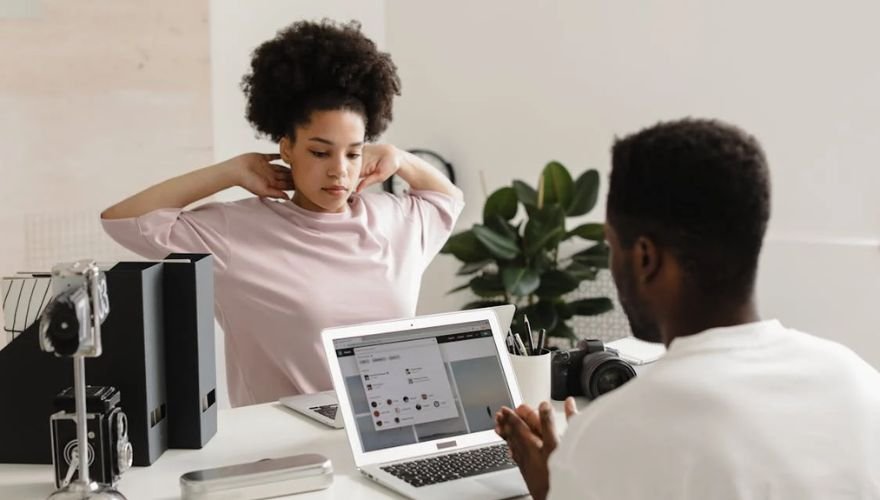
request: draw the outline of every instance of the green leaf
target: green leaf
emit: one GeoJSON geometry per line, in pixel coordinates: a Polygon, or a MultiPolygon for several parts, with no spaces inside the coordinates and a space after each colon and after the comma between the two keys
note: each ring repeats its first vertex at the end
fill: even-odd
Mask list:
{"type": "Polygon", "coordinates": [[[518,200],[526,206],[537,206],[537,192],[532,187],[520,180],[513,180],[513,189],[515,190],[518,200]]]}
{"type": "Polygon", "coordinates": [[[556,269],[558,266],[556,262],[548,252],[539,252],[530,259],[530,267],[538,271],[539,275],[551,269],[556,269]]]}
{"type": "Polygon", "coordinates": [[[499,300],[479,300],[477,301],[469,302],[462,307],[462,309],[476,309],[480,308],[493,307],[507,304],[507,302],[499,300]]]}
{"type": "Polygon", "coordinates": [[[582,281],[587,280],[595,280],[598,272],[597,268],[586,265],[576,261],[571,262],[564,270],[576,278],[582,281]]]}
{"type": "Polygon", "coordinates": [[[537,334],[537,330],[541,328],[545,328],[550,331],[556,328],[559,321],[558,313],[553,302],[541,300],[537,303],[535,311],[537,315],[537,320],[536,324],[532,325],[534,334],[537,334]]]}
{"type": "Polygon", "coordinates": [[[570,231],[566,234],[564,239],[569,239],[570,237],[577,236],[585,239],[599,242],[600,241],[604,241],[605,237],[604,232],[604,225],[600,223],[587,223],[581,225],[570,231]]]}
{"type": "Polygon", "coordinates": [[[512,240],[518,242],[520,238],[516,227],[499,215],[494,215],[487,218],[485,222],[486,226],[502,235],[507,237],[512,240]]]}
{"type": "Polygon", "coordinates": [[[510,220],[517,214],[518,202],[517,194],[514,188],[510,187],[504,187],[497,190],[489,196],[484,207],[483,213],[484,223],[488,224],[488,220],[493,216],[499,216],[506,220],[510,220]]]}
{"type": "Polygon", "coordinates": [[[575,315],[588,316],[598,315],[613,310],[613,303],[609,298],[603,297],[592,298],[576,300],[568,303],[568,307],[572,310],[575,315]]]}
{"type": "Polygon", "coordinates": [[[503,284],[499,275],[492,273],[484,273],[483,275],[472,278],[469,284],[472,291],[477,295],[481,297],[495,297],[504,295],[505,291],[503,284]]]}
{"type": "Polygon", "coordinates": [[[574,332],[564,321],[559,321],[554,329],[548,331],[547,335],[551,337],[566,338],[572,341],[576,341],[577,338],[574,332]]]}
{"type": "Polygon", "coordinates": [[[446,293],[447,295],[463,290],[470,288],[470,284],[469,282],[462,285],[456,287],[450,290],[446,293]]]}
{"type": "Polygon", "coordinates": [[[476,237],[489,251],[494,257],[504,260],[511,260],[515,258],[521,253],[517,242],[485,226],[475,224],[472,230],[476,237]]]}
{"type": "Polygon", "coordinates": [[[593,209],[597,201],[600,180],[598,170],[592,169],[585,172],[575,181],[573,191],[573,197],[570,204],[567,208],[567,216],[578,216],[585,215],[593,209]]]}
{"type": "Polygon", "coordinates": [[[441,250],[441,253],[447,254],[451,254],[463,262],[467,263],[478,262],[492,257],[489,252],[483,244],[481,244],[472,230],[467,230],[451,236],[441,250]]]}
{"type": "Polygon", "coordinates": [[[554,161],[550,161],[545,167],[542,173],[543,179],[544,197],[543,201],[545,206],[549,204],[557,204],[565,208],[569,207],[572,201],[574,188],[571,176],[566,168],[561,163],[554,161]]]}
{"type": "Polygon", "coordinates": [[[550,270],[541,275],[539,288],[535,292],[539,297],[546,298],[555,298],[570,292],[578,288],[580,280],[565,271],[559,270],[550,270]]]}
{"type": "Polygon", "coordinates": [[[476,262],[466,263],[460,267],[456,274],[456,275],[463,276],[471,274],[481,270],[486,266],[494,262],[494,259],[488,259],[476,262]]]}
{"type": "Polygon", "coordinates": [[[541,300],[535,304],[519,309],[517,316],[517,327],[514,331],[521,334],[527,330],[525,326],[524,317],[528,317],[533,333],[537,335],[539,328],[546,328],[548,332],[556,328],[559,318],[553,302],[541,300]]]}
{"type": "Polygon", "coordinates": [[[527,296],[536,290],[540,284],[540,278],[538,273],[533,269],[525,267],[511,267],[502,270],[502,281],[508,293],[515,296],[527,296]]]}
{"type": "MultiPolygon", "coordinates": [[[[557,242],[561,237],[564,234],[562,228],[556,227],[542,234],[536,234],[531,241],[527,244],[525,255],[532,256],[536,254],[541,250],[545,248],[549,250],[555,247],[557,242]]],[[[537,233],[538,229],[531,231],[537,233]]],[[[527,224],[527,234],[529,229],[527,224]]]]}
{"type": "Polygon", "coordinates": [[[542,210],[532,209],[530,218],[526,225],[524,230],[525,252],[526,256],[532,256],[538,253],[542,249],[552,249],[556,247],[561,240],[565,233],[564,227],[565,221],[565,215],[563,210],[557,205],[547,205],[542,210]]]}
{"type": "Polygon", "coordinates": [[[574,261],[584,265],[601,269],[608,269],[609,251],[609,246],[604,242],[600,242],[587,249],[572,255],[573,262],[574,261]]]}
{"type": "Polygon", "coordinates": [[[558,315],[560,319],[565,320],[572,318],[574,314],[573,312],[564,301],[560,300],[555,303],[555,307],[558,315]]]}

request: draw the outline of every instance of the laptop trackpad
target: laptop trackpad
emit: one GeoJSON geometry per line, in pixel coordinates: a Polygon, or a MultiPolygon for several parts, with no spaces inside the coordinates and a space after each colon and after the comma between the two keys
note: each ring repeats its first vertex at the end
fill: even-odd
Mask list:
{"type": "Polygon", "coordinates": [[[493,494],[492,498],[506,498],[522,496],[528,494],[527,488],[518,468],[512,468],[505,471],[478,476],[474,479],[482,485],[492,490],[493,494]]]}

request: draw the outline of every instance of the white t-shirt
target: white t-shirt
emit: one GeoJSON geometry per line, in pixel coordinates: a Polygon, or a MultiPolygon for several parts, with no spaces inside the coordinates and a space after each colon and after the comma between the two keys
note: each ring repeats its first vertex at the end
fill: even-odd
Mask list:
{"type": "Polygon", "coordinates": [[[591,404],[571,421],[557,449],[550,457],[550,499],[642,499],[710,500],[733,499],[880,499],[880,374],[846,347],[784,327],[775,320],[739,326],[707,330],[699,334],[673,340],[667,354],[641,376],[591,404]]]}

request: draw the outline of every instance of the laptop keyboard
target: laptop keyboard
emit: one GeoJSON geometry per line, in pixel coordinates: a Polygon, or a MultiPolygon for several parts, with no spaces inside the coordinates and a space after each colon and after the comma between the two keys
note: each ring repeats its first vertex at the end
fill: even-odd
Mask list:
{"type": "Polygon", "coordinates": [[[310,407],[309,409],[319,414],[332,420],[335,419],[338,407],[338,404],[332,404],[328,405],[310,407]]]}
{"type": "Polygon", "coordinates": [[[516,467],[509,454],[507,444],[500,444],[482,448],[443,455],[381,467],[381,469],[405,481],[415,487],[420,487],[511,468],[516,467]]]}

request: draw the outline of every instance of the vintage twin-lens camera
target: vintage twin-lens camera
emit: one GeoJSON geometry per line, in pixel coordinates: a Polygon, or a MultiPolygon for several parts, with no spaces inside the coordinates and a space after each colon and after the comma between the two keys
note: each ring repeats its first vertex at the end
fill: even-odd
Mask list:
{"type": "MultiPolygon", "coordinates": [[[[120,401],[120,393],[115,387],[93,386],[86,386],[86,404],[87,436],[90,480],[103,484],[113,485],[118,482],[122,474],[132,466],[133,451],[128,438],[128,426],[126,416],[118,405],[120,401]]],[[[79,476],[78,465],[82,456],[77,439],[75,404],[73,388],[67,388],[55,398],[55,405],[57,412],[50,417],[52,445],[56,487],[64,487],[79,476]]]]}
{"type": "Polygon", "coordinates": [[[101,325],[109,313],[109,302],[105,277],[93,260],[82,260],[69,264],[58,264],[52,268],[52,284],[53,296],[40,317],[39,337],[41,349],[56,356],[73,358],[74,372],[74,388],[68,388],[56,397],[55,402],[57,412],[50,416],[52,453],[58,490],[49,498],[126,498],[112,487],[132,464],[133,453],[128,437],[127,417],[118,406],[121,398],[118,390],[112,387],[86,386],[84,358],[101,356],[101,325]],[[87,467],[80,471],[80,460],[86,461],[87,467]],[[78,401],[82,412],[77,412],[78,401]]]}
{"type": "Polygon", "coordinates": [[[42,351],[53,352],[59,357],[68,357],[78,355],[89,357],[101,356],[101,346],[100,325],[109,313],[109,302],[107,291],[106,279],[93,261],[82,260],[69,264],[60,264],[53,267],[52,276],[53,297],[42,314],[40,325],[40,343],[42,351]]]}
{"type": "Polygon", "coordinates": [[[607,350],[600,340],[590,339],[581,341],[577,348],[564,351],[553,351],[551,359],[551,398],[555,400],[563,400],[570,396],[584,396],[591,400],[620,386],[636,376],[636,372],[631,365],[619,357],[615,351],[607,350]]]}

